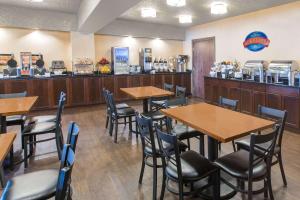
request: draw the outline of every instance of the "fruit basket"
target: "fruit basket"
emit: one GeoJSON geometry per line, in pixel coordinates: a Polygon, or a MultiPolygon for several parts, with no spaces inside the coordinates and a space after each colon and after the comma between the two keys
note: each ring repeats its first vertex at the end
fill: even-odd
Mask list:
{"type": "Polygon", "coordinates": [[[98,63],[99,64],[99,68],[98,68],[100,73],[103,74],[110,74],[111,72],[111,68],[109,64],[109,62],[106,58],[102,58],[98,63]]]}

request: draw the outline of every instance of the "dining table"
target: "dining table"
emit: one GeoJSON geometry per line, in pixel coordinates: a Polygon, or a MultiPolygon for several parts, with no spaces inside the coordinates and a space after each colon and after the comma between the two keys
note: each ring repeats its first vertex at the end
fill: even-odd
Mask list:
{"type": "Polygon", "coordinates": [[[13,150],[12,152],[13,147],[13,143],[16,137],[16,133],[7,133],[5,134],[0,134],[0,166],[0,178],[2,189],[5,185],[6,181],[5,182],[5,177],[4,173],[3,166],[4,161],[10,152],[10,162],[13,162],[13,150]]]}
{"type": "Polygon", "coordinates": [[[136,87],[124,88],[120,88],[121,91],[132,97],[137,100],[143,100],[143,112],[148,112],[149,110],[148,102],[150,98],[157,97],[164,97],[173,96],[174,94],[173,92],[165,90],[152,86],[145,86],[141,87],[136,87]]]}
{"type": "MultiPolygon", "coordinates": [[[[214,105],[206,103],[199,103],[195,104],[173,108],[163,109],[160,111],[165,115],[173,119],[197,130],[199,134],[203,134],[207,135],[207,157],[211,162],[215,161],[218,157],[219,150],[218,146],[219,142],[224,143],[229,142],[234,140],[248,135],[255,132],[269,128],[274,126],[275,122],[232,110],[214,105]]],[[[228,199],[233,197],[237,192],[233,190],[222,181],[220,182],[221,188],[221,199],[228,199]]],[[[210,190],[205,191],[207,192],[203,192],[199,195],[205,198],[209,198],[212,197],[212,191],[210,190]]]]}
{"type": "Polygon", "coordinates": [[[17,115],[21,115],[26,114],[30,111],[37,100],[39,98],[36,96],[31,96],[29,97],[22,97],[10,98],[6,98],[0,99],[0,106],[1,126],[1,130],[0,128],[1,134],[2,134],[7,132],[6,117],[8,116],[17,115]]]}

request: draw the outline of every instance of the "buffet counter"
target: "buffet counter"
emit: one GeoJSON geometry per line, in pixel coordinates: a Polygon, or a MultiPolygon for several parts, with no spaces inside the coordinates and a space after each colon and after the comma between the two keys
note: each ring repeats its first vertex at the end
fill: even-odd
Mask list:
{"type": "Polygon", "coordinates": [[[60,92],[63,91],[67,93],[67,100],[66,107],[89,105],[105,103],[101,92],[103,87],[108,89],[114,93],[116,101],[123,101],[131,99],[127,95],[120,91],[120,87],[129,87],[146,86],[151,85],[162,88],[164,83],[179,85],[187,88],[189,94],[191,90],[191,72],[184,72],[182,73],[168,73],[124,75],[80,75],[76,76],[68,75],[64,76],[42,77],[32,77],[10,78],[0,79],[0,93],[14,93],[27,91],[28,96],[39,96],[38,100],[34,106],[34,110],[39,110],[52,109],[56,107],[57,102],[60,92]]]}
{"type": "Polygon", "coordinates": [[[221,96],[233,99],[239,100],[238,110],[242,112],[252,114],[257,114],[258,105],[262,105],[288,111],[288,114],[286,124],[287,129],[300,133],[300,87],[282,85],[263,83],[259,83],[257,82],[240,80],[206,77],[204,78],[205,90],[205,101],[209,103],[218,104],[219,95],[221,96]]]}

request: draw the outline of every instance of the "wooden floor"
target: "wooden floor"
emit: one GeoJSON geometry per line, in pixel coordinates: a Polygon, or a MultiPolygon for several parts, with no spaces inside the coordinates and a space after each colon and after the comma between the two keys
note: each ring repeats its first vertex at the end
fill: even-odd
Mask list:
{"type": "MultiPolygon", "coordinates": [[[[63,116],[63,127],[65,135],[66,133],[68,121],[76,121],[80,126],[80,134],[76,154],[76,161],[72,176],[72,185],[74,190],[73,199],[78,200],[98,199],[109,200],[132,200],[136,199],[145,200],[152,199],[152,173],[151,168],[146,167],[143,185],[139,187],[138,180],[141,163],[141,142],[134,137],[129,138],[127,134],[128,130],[120,128],[119,131],[118,144],[114,144],[112,140],[104,126],[105,122],[105,108],[102,104],[101,106],[95,106],[65,109],[63,116]]],[[[281,176],[278,166],[273,167],[272,172],[273,188],[276,200],[299,200],[300,196],[300,135],[289,132],[285,132],[283,140],[283,155],[288,184],[287,188],[283,187],[281,176]]],[[[57,168],[59,165],[54,142],[38,144],[36,151],[36,155],[29,163],[29,168],[24,170],[23,165],[17,166],[13,172],[6,171],[7,177],[41,169],[53,168],[57,168]]],[[[232,152],[232,148],[231,143],[222,145],[222,154],[232,152]]],[[[132,102],[129,104],[138,110],[142,109],[141,102],[132,102]]],[[[165,199],[177,199],[177,197],[166,191],[165,199]]],[[[15,143],[15,149],[20,149],[20,137],[18,137],[15,143]]],[[[54,113],[55,111],[33,113],[36,114],[45,114],[54,113]]],[[[263,195],[257,195],[254,199],[263,199],[263,195]]],[[[242,199],[241,195],[236,195],[233,199],[242,199]]],[[[196,142],[193,142],[193,149],[197,149],[196,142]]],[[[13,127],[8,130],[19,130],[13,127]]],[[[199,100],[191,99],[192,103],[199,100]]],[[[159,172],[159,178],[161,178],[161,172],[159,172]]],[[[157,190],[160,191],[160,183],[157,190]]]]}

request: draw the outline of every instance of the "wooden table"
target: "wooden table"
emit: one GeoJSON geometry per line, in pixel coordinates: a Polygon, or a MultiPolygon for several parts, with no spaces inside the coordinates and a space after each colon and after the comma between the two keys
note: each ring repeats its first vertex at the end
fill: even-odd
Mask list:
{"type": "Polygon", "coordinates": [[[37,96],[34,96],[30,97],[24,97],[12,98],[0,99],[0,105],[1,125],[1,133],[6,133],[7,131],[6,122],[6,118],[7,116],[16,115],[20,115],[28,113],[31,109],[38,98],[37,96]]]}
{"type": "Polygon", "coordinates": [[[273,126],[275,122],[242,113],[209,104],[205,103],[200,103],[191,105],[168,109],[163,109],[160,111],[167,116],[175,119],[191,127],[208,136],[208,159],[213,161],[218,157],[218,142],[228,142],[238,138],[240,138],[254,132],[268,128],[273,126]]]}
{"type": "Polygon", "coordinates": [[[168,91],[152,86],[146,86],[144,87],[140,87],[124,88],[120,88],[120,90],[127,94],[135,99],[139,100],[143,100],[143,112],[148,112],[148,99],[152,97],[162,97],[175,95],[173,94],[175,93],[168,91]]]}
{"type": "Polygon", "coordinates": [[[13,150],[12,152],[13,143],[16,137],[16,133],[8,133],[4,134],[0,134],[0,163],[1,165],[0,170],[1,186],[4,187],[5,185],[5,178],[3,168],[3,163],[9,152],[10,152],[10,161],[13,162],[13,150]]]}

